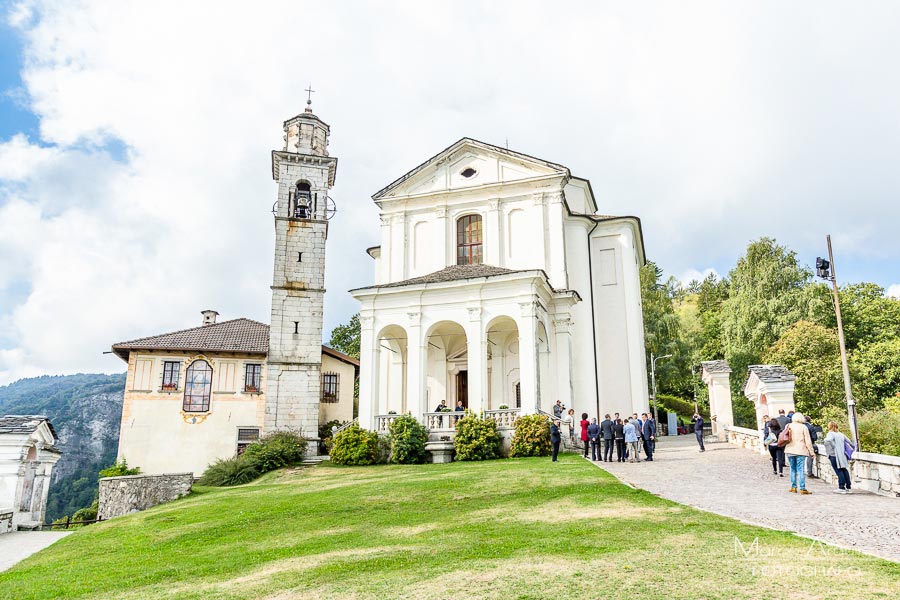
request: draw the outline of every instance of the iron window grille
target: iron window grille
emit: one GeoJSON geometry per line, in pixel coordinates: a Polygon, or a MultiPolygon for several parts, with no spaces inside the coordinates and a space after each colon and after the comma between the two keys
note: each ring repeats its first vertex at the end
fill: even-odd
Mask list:
{"type": "Polygon", "coordinates": [[[261,389],[261,380],[262,364],[247,364],[245,368],[245,379],[244,392],[259,392],[261,389]]]}
{"type": "Polygon", "coordinates": [[[482,219],[480,215],[467,215],[460,218],[457,222],[457,265],[478,264],[483,264],[483,248],[482,219]]]}
{"type": "Polygon", "coordinates": [[[163,367],[163,375],[161,388],[165,391],[174,391],[178,389],[181,361],[165,361],[163,367]]]}
{"type": "Polygon", "coordinates": [[[260,434],[259,428],[238,428],[237,449],[237,455],[243,454],[247,447],[259,440],[260,434]]]}
{"type": "Polygon", "coordinates": [[[205,412],[209,411],[212,377],[212,369],[206,361],[202,360],[196,360],[187,369],[185,381],[185,387],[183,407],[184,412],[205,412]]]}
{"type": "Polygon", "coordinates": [[[324,373],[322,383],[322,403],[337,403],[339,400],[339,373],[324,373]]]}

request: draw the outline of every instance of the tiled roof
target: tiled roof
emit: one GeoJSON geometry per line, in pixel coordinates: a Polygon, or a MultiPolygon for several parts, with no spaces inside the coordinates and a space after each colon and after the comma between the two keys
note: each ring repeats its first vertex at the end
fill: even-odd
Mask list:
{"type": "Polygon", "coordinates": [[[733,371],[725,360],[714,360],[712,361],[705,361],[701,362],[701,365],[706,372],[711,373],[729,373],[733,371]]]}
{"type": "Polygon", "coordinates": [[[745,389],[751,375],[755,374],[762,383],[771,383],[790,382],[796,379],[795,375],[789,371],[786,367],[779,365],[752,365],[748,367],[748,375],[746,380],[742,389],[745,389]]]}
{"type": "Polygon", "coordinates": [[[37,430],[41,423],[46,422],[54,438],[58,437],[52,425],[47,417],[42,415],[7,415],[0,418],[0,434],[9,433],[32,433],[37,430]]]}
{"type": "Polygon", "coordinates": [[[152,349],[157,350],[181,350],[219,352],[234,352],[256,354],[268,354],[269,326],[246,318],[239,318],[223,322],[114,344],[111,349],[125,361],[130,350],[152,349]]]}
{"type": "Polygon", "coordinates": [[[360,364],[359,360],[351,356],[334,349],[324,345],[323,344],[322,349],[323,354],[325,354],[342,361],[350,364],[354,366],[358,371],[360,364]]]}
{"type": "Polygon", "coordinates": [[[453,265],[429,274],[397,282],[371,286],[375,288],[385,288],[400,287],[420,284],[437,283],[469,279],[490,277],[514,273],[523,272],[484,264],[473,264],[471,265],[453,265]]]}

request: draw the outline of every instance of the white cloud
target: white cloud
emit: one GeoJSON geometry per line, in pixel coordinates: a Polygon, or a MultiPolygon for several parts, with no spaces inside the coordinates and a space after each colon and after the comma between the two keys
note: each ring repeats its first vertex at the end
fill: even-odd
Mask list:
{"type": "Polygon", "coordinates": [[[851,276],[854,260],[884,261],[900,252],[900,239],[890,231],[900,219],[900,173],[895,168],[900,142],[895,116],[900,88],[892,58],[900,45],[898,10],[892,4],[849,13],[839,4],[716,3],[640,5],[586,2],[329,3],[287,1],[260,6],[173,2],[23,2],[11,8],[8,20],[26,39],[23,81],[40,122],[40,141],[16,136],[0,145],[0,383],[32,373],[123,369],[124,364],[99,354],[117,341],[194,324],[202,308],[268,321],[273,235],[270,211],[275,191],[269,172],[269,151],[281,144],[281,122],[303,109],[304,87],[313,82],[315,112],[333,127],[331,151],[340,159],[334,196],[339,211],[329,233],[325,330],[348,317],[357,308],[345,290],[371,282],[372,264],[363,249],[380,241],[372,193],[462,136],[472,136],[566,164],[577,174],[591,179],[603,213],[639,215],[643,222],[648,256],[683,280],[700,264],[726,269],[751,239],[771,234],[812,262],[830,229],[841,257],[842,278],[851,276]],[[129,148],[123,162],[104,150],[109,140],[120,140],[129,148]]]}
{"type": "Polygon", "coordinates": [[[700,271],[692,268],[684,271],[678,276],[675,278],[684,286],[686,286],[693,281],[701,282],[709,276],[714,275],[717,279],[721,279],[721,275],[713,268],[707,268],[700,271]]]}
{"type": "Polygon", "coordinates": [[[900,299],[900,283],[896,284],[890,285],[887,289],[886,295],[894,298],[900,299]]]}

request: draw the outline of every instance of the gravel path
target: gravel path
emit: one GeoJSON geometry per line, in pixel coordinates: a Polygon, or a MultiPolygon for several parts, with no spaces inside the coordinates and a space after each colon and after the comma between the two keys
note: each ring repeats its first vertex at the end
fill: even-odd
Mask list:
{"type": "Polygon", "coordinates": [[[0,572],[5,571],[17,563],[57,541],[72,532],[59,532],[17,531],[0,535],[0,572]]]}
{"type": "Polygon", "coordinates": [[[594,463],[627,483],[666,498],[701,509],[769,528],[787,530],[832,544],[900,562],[900,500],[855,490],[849,495],[833,494],[832,486],[818,479],[807,479],[807,488],[814,494],[806,496],[788,493],[790,485],[787,465],[784,478],[774,477],[768,457],[725,443],[706,443],[706,453],[699,453],[694,436],[679,436],[659,441],[653,462],[631,463],[594,463]]]}

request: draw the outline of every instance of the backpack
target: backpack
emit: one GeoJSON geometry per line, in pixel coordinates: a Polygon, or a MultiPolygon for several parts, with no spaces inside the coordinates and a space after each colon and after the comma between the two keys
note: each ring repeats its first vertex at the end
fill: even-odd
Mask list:
{"type": "Polygon", "coordinates": [[[844,442],[844,453],[848,461],[850,461],[853,453],[856,449],[854,445],[847,439],[845,437],[844,442]]]}
{"type": "Polygon", "coordinates": [[[787,425],[781,432],[778,437],[777,444],[779,448],[783,448],[792,442],[792,435],[790,425],[787,425]]]}

